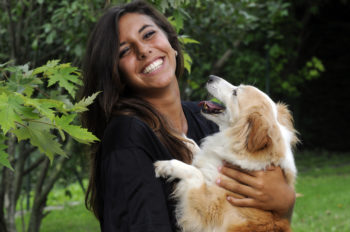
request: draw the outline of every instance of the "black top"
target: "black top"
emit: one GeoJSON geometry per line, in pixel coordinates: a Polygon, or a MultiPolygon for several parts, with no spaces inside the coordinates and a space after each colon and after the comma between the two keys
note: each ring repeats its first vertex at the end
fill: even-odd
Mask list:
{"type": "MultiPolygon", "coordinates": [[[[102,210],[101,211],[102,218],[100,222],[102,232],[168,232],[176,230],[176,224],[174,212],[175,201],[169,197],[172,191],[172,184],[167,182],[161,178],[156,178],[153,163],[158,160],[168,160],[173,158],[149,127],[143,121],[131,116],[115,116],[108,124],[101,143],[99,157],[102,159],[99,165],[100,171],[100,177],[99,181],[102,210]]],[[[208,135],[218,131],[218,127],[213,123],[204,118],[200,113],[200,109],[196,103],[192,102],[184,102],[182,105],[188,124],[188,132],[187,136],[200,144],[201,139],[208,135]]]]}

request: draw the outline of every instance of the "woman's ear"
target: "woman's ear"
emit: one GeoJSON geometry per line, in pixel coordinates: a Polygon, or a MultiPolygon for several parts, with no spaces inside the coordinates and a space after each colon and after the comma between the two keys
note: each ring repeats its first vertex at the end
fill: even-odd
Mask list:
{"type": "Polygon", "coordinates": [[[270,146],[272,142],[271,138],[268,133],[270,125],[269,125],[268,121],[264,116],[257,112],[253,112],[255,113],[251,113],[248,117],[248,131],[247,135],[246,142],[247,151],[252,153],[264,150],[270,146]]]}

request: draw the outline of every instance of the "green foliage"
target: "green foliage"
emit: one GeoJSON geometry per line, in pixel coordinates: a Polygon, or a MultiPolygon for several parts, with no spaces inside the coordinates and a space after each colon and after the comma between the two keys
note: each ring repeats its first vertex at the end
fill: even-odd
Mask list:
{"type": "Polygon", "coordinates": [[[52,58],[71,61],[75,64],[79,64],[84,53],[86,43],[88,38],[88,34],[102,9],[103,9],[103,2],[99,1],[92,1],[80,0],[70,1],[66,0],[58,1],[45,1],[41,0],[35,1],[22,1],[8,0],[3,5],[0,17],[0,63],[11,59],[20,64],[30,61],[35,66],[43,64],[48,60],[52,58]]]}
{"type": "Polygon", "coordinates": [[[79,142],[87,144],[99,140],[85,129],[76,124],[77,113],[82,112],[87,110],[87,106],[92,103],[98,93],[95,94],[74,104],[73,102],[77,89],[82,83],[79,71],[76,67],[72,67],[69,63],[60,64],[58,60],[48,61],[46,65],[30,70],[28,65],[16,66],[2,65],[0,70],[2,75],[3,81],[0,82],[0,130],[2,137],[0,151],[0,164],[10,167],[5,150],[5,136],[15,135],[18,141],[27,140],[41,152],[47,155],[52,162],[55,154],[66,156],[65,152],[61,149],[61,143],[66,140],[66,133],[79,142]],[[56,133],[58,130],[60,137],[56,133]]]}
{"type": "Polygon", "coordinates": [[[0,135],[0,165],[3,165],[8,168],[12,170],[13,170],[13,168],[8,159],[8,155],[5,151],[5,149],[8,147],[4,144],[5,138],[1,133],[0,135]]]}
{"type": "Polygon", "coordinates": [[[157,7],[163,13],[172,8],[175,9],[179,9],[177,8],[183,7],[183,6],[188,4],[191,3],[191,0],[147,0],[151,3],[157,7]]]}
{"type": "Polygon", "coordinates": [[[200,42],[200,45],[186,47],[187,51],[192,58],[193,62],[191,75],[186,80],[189,87],[185,94],[192,99],[204,98],[206,94],[204,89],[200,88],[206,81],[208,75],[215,74],[223,77],[236,84],[242,83],[253,84],[262,89],[271,89],[272,94],[281,94],[294,97],[299,95],[299,89],[301,85],[313,78],[318,78],[322,72],[322,61],[317,58],[312,58],[301,65],[298,63],[300,46],[302,37],[295,33],[301,33],[304,25],[294,17],[293,1],[271,0],[266,1],[258,0],[249,0],[245,1],[233,0],[222,0],[216,1],[202,0],[184,7],[186,11],[191,13],[190,17],[184,19],[184,34],[188,34],[200,42]],[[306,64],[312,62],[312,67],[306,64]],[[319,65],[316,66],[315,59],[319,65]]]}

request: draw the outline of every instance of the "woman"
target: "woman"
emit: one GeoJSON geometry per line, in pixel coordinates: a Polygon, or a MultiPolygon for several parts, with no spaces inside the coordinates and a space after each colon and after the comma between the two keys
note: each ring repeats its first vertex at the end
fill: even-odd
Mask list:
{"type": "MultiPolygon", "coordinates": [[[[183,57],[175,31],[163,15],[145,3],[140,1],[120,6],[110,8],[100,19],[91,35],[87,50],[84,68],[84,98],[95,92],[101,91],[97,100],[83,116],[86,127],[102,140],[92,155],[92,170],[86,200],[87,207],[93,210],[100,223],[102,231],[176,231],[176,222],[174,215],[174,201],[170,196],[172,189],[172,184],[160,179],[155,178],[153,163],[157,160],[176,158],[190,164],[192,156],[184,144],[181,134],[185,134],[199,143],[202,138],[217,131],[217,126],[202,117],[196,103],[181,102],[177,79],[183,74],[183,57]]],[[[229,178],[220,178],[217,183],[228,190],[243,195],[242,199],[231,198],[227,199],[234,205],[252,207],[275,211],[285,217],[290,217],[294,203],[294,191],[287,186],[280,168],[272,168],[265,172],[254,172],[246,173],[228,166],[220,167],[221,172],[229,178]]]]}

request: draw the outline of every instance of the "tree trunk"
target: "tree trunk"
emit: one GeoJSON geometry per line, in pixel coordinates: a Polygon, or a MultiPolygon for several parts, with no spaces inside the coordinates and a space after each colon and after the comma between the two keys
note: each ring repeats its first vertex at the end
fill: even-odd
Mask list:
{"type": "MultiPolygon", "coordinates": [[[[4,207],[6,211],[5,217],[5,221],[7,229],[8,232],[17,232],[15,222],[16,203],[16,199],[15,180],[15,174],[16,170],[14,171],[9,170],[11,169],[5,168],[4,171],[4,180],[3,178],[4,184],[4,207]]],[[[11,134],[9,134],[8,145],[7,153],[9,154],[9,159],[12,164],[16,163],[15,162],[15,152],[16,138],[11,134]]]]}
{"type": "Polygon", "coordinates": [[[0,232],[7,232],[6,222],[5,220],[4,203],[4,189],[5,171],[6,167],[3,167],[1,171],[0,180],[0,186],[3,186],[0,189],[0,232]]]}
{"type": "Polygon", "coordinates": [[[67,160],[67,158],[61,156],[57,158],[57,163],[53,166],[49,176],[48,174],[50,163],[47,158],[42,165],[41,173],[39,175],[35,189],[35,192],[33,206],[31,212],[30,219],[28,227],[28,232],[39,232],[40,227],[42,220],[46,215],[43,211],[46,205],[47,197],[49,193],[52,189],[55,183],[58,179],[65,164],[67,160]]]}

